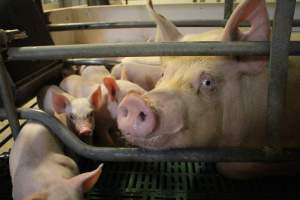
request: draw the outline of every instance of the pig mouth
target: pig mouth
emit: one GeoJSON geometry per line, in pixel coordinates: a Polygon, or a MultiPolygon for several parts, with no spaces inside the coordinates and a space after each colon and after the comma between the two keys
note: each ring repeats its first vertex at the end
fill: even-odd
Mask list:
{"type": "Polygon", "coordinates": [[[177,137],[175,136],[181,134],[184,132],[185,128],[183,126],[182,128],[176,131],[177,132],[167,133],[156,133],[150,134],[147,136],[137,136],[129,134],[123,134],[124,138],[131,144],[140,147],[150,149],[156,149],[154,150],[165,149],[171,147],[173,147],[172,144],[173,139],[177,137]]]}

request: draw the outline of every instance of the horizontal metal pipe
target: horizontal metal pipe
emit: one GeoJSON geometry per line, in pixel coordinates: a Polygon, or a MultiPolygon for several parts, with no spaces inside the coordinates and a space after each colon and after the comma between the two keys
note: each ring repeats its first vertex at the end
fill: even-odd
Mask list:
{"type": "MultiPolygon", "coordinates": [[[[152,21],[125,21],[123,22],[96,22],[74,23],[69,23],[49,24],[48,26],[48,30],[51,31],[62,31],[81,30],[102,29],[107,29],[128,28],[152,28],[156,27],[156,24],[152,21]]],[[[178,21],[173,21],[176,26],[179,27],[223,27],[225,26],[227,21],[225,20],[182,20],[178,21]]],[[[299,27],[300,25],[300,20],[294,20],[293,25],[295,27],[299,27]]],[[[249,26],[249,23],[241,23],[240,25],[241,27],[245,27],[249,26]]],[[[270,21],[270,25],[272,25],[272,21],[270,21]]]]}
{"type": "Polygon", "coordinates": [[[64,62],[68,64],[77,65],[107,65],[111,66],[121,63],[119,62],[114,60],[108,59],[96,58],[92,58],[90,59],[68,59],[65,61],[64,62]]]}
{"type": "MultiPolygon", "coordinates": [[[[103,44],[91,44],[69,45],[44,46],[22,47],[8,48],[8,60],[46,60],[57,59],[80,58],[110,57],[137,56],[180,56],[215,55],[221,56],[222,55],[268,55],[269,53],[270,46],[269,42],[167,42],[163,43],[125,43],[111,44],[107,43],[103,44]]],[[[300,42],[290,42],[289,51],[289,55],[300,55],[300,42]]]]}
{"type": "MultiPolygon", "coordinates": [[[[238,161],[242,162],[253,161],[266,161],[270,162],[275,161],[300,161],[300,149],[292,149],[284,151],[279,154],[266,150],[256,150],[232,148],[226,148],[212,149],[213,148],[190,149],[152,150],[147,150],[139,148],[110,148],[106,147],[104,148],[91,146],[81,141],[62,124],[55,118],[44,112],[39,110],[29,109],[19,109],[18,111],[19,117],[39,122],[45,125],[69,148],[80,155],[87,158],[95,160],[108,161],[183,161],[216,161],[229,162],[238,161]]],[[[0,118],[5,118],[6,114],[0,109],[0,118]]]]}

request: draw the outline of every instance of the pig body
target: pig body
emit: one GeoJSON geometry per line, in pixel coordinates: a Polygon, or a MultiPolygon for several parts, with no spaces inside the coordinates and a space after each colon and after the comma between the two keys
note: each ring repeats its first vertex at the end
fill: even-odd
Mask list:
{"type": "Polygon", "coordinates": [[[104,67],[106,66],[101,65],[99,66],[82,66],[81,69],[81,76],[85,82],[90,82],[97,83],[101,84],[104,77],[108,76],[110,75],[109,71],[104,67]]]}
{"type": "Polygon", "coordinates": [[[96,182],[101,172],[101,168],[89,173],[78,175],[78,168],[75,162],[71,159],[63,154],[62,149],[58,141],[51,134],[45,126],[37,123],[28,122],[21,130],[19,135],[12,148],[9,160],[10,172],[12,178],[13,192],[13,200],[33,200],[37,199],[42,200],[83,200],[83,193],[90,189],[96,182]]]}
{"type": "MultiPolygon", "coordinates": [[[[164,72],[163,77],[159,80],[154,89],[142,95],[129,95],[123,99],[118,108],[118,126],[124,136],[130,143],[145,148],[158,149],[192,147],[221,147],[228,146],[232,147],[263,148],[267,145],[266,131],[267,101],[269,73],[267,67],[267,58],[243,56],[238,57],[220,56],[175,56],[171,57],[162,57],[161,61],[164,72]]],[[[225,28],[216,30],[206,33],[183,36],[170,21],[155,12],[150,0],[148,6],[150,11],[158,26],[156,41],[264,41],[269,40],[269,22],[265,2],[261,0],[247,0],[239,5],[229,20],[225,28]],[[239,23],[245,20],[251,23],[251,30],[244,33],[238,29],[239,23]]],[[[300,89],[300,67],[293,56],[290,60],[290,67],[287,86],[287,107],[284,118],[284,134],[280,136],[283,147],[300,147],[300,136],[296,134],[300,129],[300,106],[297,102],[298,96],[296,91],[300,89]]],[[[271,175],[279,173],[278,166],[265,164],[220,164],[218,168],[226,175],[238,178],[259,175],[257,174],[271,175]]],[[[280,173],[287,173],[294,172],[288,170],[280,173]]]]}
{"type": "Polygon", "coordinates": [[[147,91],[153,89],[157,81],[161,78],[163,70],[161,69],[160,65],[160,61],[159,57],[141,57],[143,58],[135,57],[129,57],[123,59],[120,64],[115,65],[112,70],[112,75],[117,79],[122,79],[122,71],[124,70],[126,74],[126,79],[129,81],[137,84],[147,91]]]}

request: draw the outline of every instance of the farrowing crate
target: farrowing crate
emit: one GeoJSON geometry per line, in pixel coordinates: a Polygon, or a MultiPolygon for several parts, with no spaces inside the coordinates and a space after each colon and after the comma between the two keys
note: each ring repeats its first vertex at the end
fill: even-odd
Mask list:
{"type": "MultiPolygon", "coordinates": [[[[287,71],[287,61],[288,55],[299,55],[299,42],[289,42],[289,37],[292,25],[292,19],[291,11],[295,9],[295,2],[291,1],[287,2],[277,1],[277,6],[273,29],[273,36],[271,45],[267,42],[227,43],[211,42],[207,43],[201,42],[190,43],[138,44],[120,44],[56,46],[3,48],[9,61],[16,60],[30,60],[34,59],[43,60],[52,60],[81,57],[97,57],[132,56],[168,55],[239,55],[243,54],[258,55],[270,55],[271,71],[282,70],[278,73],[272,74],[271,82],[270,99],[277,99],[276,106],[269,101],[270,116],[269,123],[270,149],[266,151],[241,149],[194,149],[155,151],[144,150],[135,148],[93,148],[81,142],[66,129],[59,124],[54,118],[42,112],[32,110],[20,109],[16,112],[12,93],[9,86],[9,81],[2,58],[0,63],[1,95],[4,106],[0,111],[1,118],[9,118],[15,138],[19,129],[18,118],[33,119],[45,124],[70,148],[84,157],[95,160],[108,161],[114,161],[114,163],[107,163],[104,168],[104,174],[100,180],[98,186],[89,195],[89,199],[196,199],[232,199],[247,198],[275,199],[288,198],[293,199],[299,197],[299,193],[295,187],[297,183],[297,178],[265,179],[250,181],[238,181],[228,180],[217,174],[214,168],[214,164],[199,162],[199,160],[208,161],[288,161],[300,159],[300,150],[291,150],[277,151],[280,126],[280,115],[282,111],[284,88],[286,77],[281,75],[287,71]],[[276,48],[279,44],[284,51],[276,54],[276,48]],[[290,17],[281,18],[286,13],[290,13],[290,17]],[[280,107],[277,113],[273,111],[280,107]],[[132,163],[127,161],[140,161],[132,163]],[[288,30],[283,32],[278,30],[288,30]]],[[[4,164],[2,176],[7,180],[7,155],[1,158],[4,164]]],[[[225,20],[232,7],[232,0],[227,0],[225,7],[225,20]]],[[[2,38],[8,38],[7,32],[1,31],[2,38]]],[[[40,86],[46,83],[39,82],[40,86]]],[[[222,21],[216,24],[222,25],[222,21]]],[[[293,24],[297,26],[297,21],[293,24]]]]}

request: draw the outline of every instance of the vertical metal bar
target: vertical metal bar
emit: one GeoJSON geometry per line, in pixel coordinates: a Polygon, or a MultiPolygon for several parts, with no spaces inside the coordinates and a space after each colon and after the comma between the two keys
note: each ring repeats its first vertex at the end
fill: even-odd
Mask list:
{"type": "Polygon", "coordinates": [[[228,20],[233,10],[233,4],[234,0],[225,0],[224,11],[224,19],[227,20],[228,20]]]}
{"type": "Polygon", "coordinates": [[[18,119],[14,102],[13,94],[9,85],[9,81],[7,76],[7,72],[5,69],[5,67],[2,56],[0,54],[0,83],[1,97],[3,104],[3,105],[6,111],[11,128],[12,130],[13,136],[15,139],[20,129],[20,125],[18,119]]]}
{"type": "Polygon", "coordinates": [[[269,142],[270,147],[275,149],[280,150],[280,134],[283,130],[283,117],[285,105],[286,89],[287,78],[288,68],[288,51],[289,43],[291,32],[293,19],[295,8],[296,0],[277,0],[275,14],[273,24],[272,36],[272,40],[270,52],[270,60],[269,64],[270,68],[270,78],[268,94],[267,127],[267,131],[269,142]]]}

